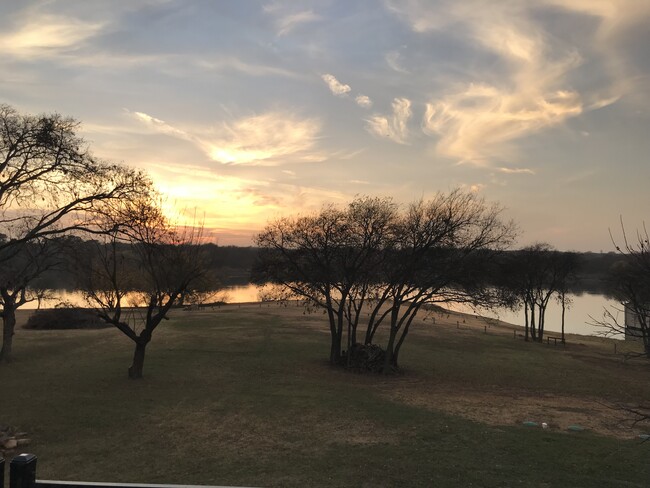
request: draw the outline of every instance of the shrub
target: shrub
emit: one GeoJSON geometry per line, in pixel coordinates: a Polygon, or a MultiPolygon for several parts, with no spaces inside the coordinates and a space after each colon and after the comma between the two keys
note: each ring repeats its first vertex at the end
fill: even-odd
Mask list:
{"type": "Polygon", "coordinates": [[[356,343],[352,345],[348,365],[348,353],[343,350],[341,363],[349,369],[354,371],[363,372],[380,373],[383,369],[386,353],[386,351],[379,346],[374,344],[364,344],[356,343]]]}
{"type": "Polygon", "coordinates": [[[29,318],[24,328],[28,329],[45,330],[80,329],[90,329],[108,327],[110,326],[100,319],[93,310],[75,307],[73,308],[59,308],[39,310],[35,311],[29,318]]]}

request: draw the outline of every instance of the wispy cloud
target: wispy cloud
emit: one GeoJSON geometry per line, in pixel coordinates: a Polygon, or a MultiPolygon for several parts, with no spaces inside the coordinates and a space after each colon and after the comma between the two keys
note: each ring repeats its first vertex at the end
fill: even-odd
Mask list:
{"type": "MultiPolygon", "coordinates": [[[[519,156],[516,145],[517,140],[545,129],[561,125],[570,118],[614,102],[620,96],[607,90],[599,90],[582,93],[570,83],[570,76],[584,61],[576,48],[560,41],[543,28],[543,24],[533,19],[534,10],[543,2],[485,2],[473,0],[462,2],[442,1],[437,9],[431,9],[427,1],[410,0],[406,2],[387,2],[388,7],[407,22],[415,32],[426,34],[431,31],[453,30],[461,34],[474,49],[490,53],[499,60],[499,69],[505,70],[504,76],[497,80],[489,71],[468,73],[472,81],[459,80],[444,94],[431,98],[427,104],[422,126],[425,133],[438,136],[437,151],[443,156],[479,165],[491,165],[495,161],[515,162],[519,156]]],[[[624,3],[647,3],[622,0],[570,1],[546,0],[547,4],[608,17],[615,16],[624,3]]]]}
{"type": "Polygon", "coordinates": [[[646,23],[649,15],[650,17],[650,3],[641,0],[573,0],[569,1],[563,0],[543,0],[547,4],[567,10],[588,15],[600,19],[599,34],[604,37],[608,37],[627,27],[631,24],[640,23],[646,23]]]}
{"type": "Polygon", "coordinates": [[[393,115],[387,116],[375,114],[367,120],[366,128],[372,134],[378,137],[388,137],[393,141],[400,144],[407,144],[408,141],[409,131],[407,124],[412,115],[410,99],[402,98],[395,98],[392,103],[393,115]]]}
{"type": "Polygon", "coordinates": [[[221,128],[216,130],[215,138],[207,142],[206,146],[209,156],[214,160],[222,163],[237,164],[276,165],[288,162],[309,162],[322,160],[325,155],[315,150],[318,137],[322,126],[319,121],[311,118],[303,119],[290,112],[268,112],[264,114],[241,118],[233,122],[224,124],[221,128]]]}
{"type": "Polygon", "coordinates": [[[321,77],[323,81],[327,84],[330,90],[334,95],[339,96],[346,96],[351,90],[350,86],[342,83],[336,79],[336,77],[330,74],[322,74],[321,77]]]}
{"type": "Polygon", "coordinates": [[[155,132],[173,136],[188,140],[195,140],[195,138],[186,132],[176,128],[170,125],[164,121],[142,112],[135,111],[133,112],[126,110],[127,113],[150,129],[155,132]]]}
{"type": "Polygon", "coordinates": [[[512,142],[522,137],[540,130],[560,124],[568,118],[582,113],[583,109],[580,97],[576,92],[559,90],[552,92],[541,93],[537,90],[530,92],[526,90],[510,92],[490,85],[470,85],[465,90],[448,96],[441,100],[426,104],[423,128],[426,133],[439,135],[437,149],[440,154],[466,162],[482,165],[488,164],[492,160],[510,160],[516,158],[517,152],[512,142]]]}
{"type": "Polygon", "coordinates": [[[85,41],[99,33],[105,24],[98,22],[87,22],[76,18],[50,14],[35,14],[31,17],[27,17],[12,31],[0,35],[0,48],[4,53],[18,57],[32,57],[47,56],[76,49],[85,41]]]}
{"type": "Polygon", "coordinates": [[[312,10],[308,10],[294,11],[295,4],[284,4],[275,2],[265,5],[263,9],[265,13],[274,17],[274,24],[276,28],[278,36],[284,36],[288,34],[293,30],[299,26],[321,20],[321,16],[317,14],[312,10]]]}
{"type": "Polygon", "coordinates": [[[242,73],[247,75],[259,77],[268,76],[276,76],[294,78],[299,78],[304,76],[297,73],[278,66],[274,66],[269,64],[255,63],[248,62],[238,57],[229,56],[218,59],[212,58],[208,59],[202,58],[196,58],[195,65],[202,69],[219,72],[224,71],[232,71],[242,73]]]}
{"type": "Polygon", "coordinates": [[[508,174],[529,174],[533,175],[536,173],[532,170],[527,168],[516,168],[500,167],[496,169],[501,173],[508,174]]]}
{"type": "Polygon", "coordinates": [[[320,20],[320,16],[316,15],[312,10],[294,13],[287,15],[277,20],[276,24],[278,28],[278,35],[283,36],[287,34],[296,27],[302,24],[314,22],[320,20]]]}
{"type": "Polygon", "coordinates": [[[240,165],[255,165],[274,166],[288,163],[321,161],[326,156],[315,147],[322,127],[317,119],[298,117],[295,113],[277,111],[240,118],[223,124],[209,131],[199,133],[177,128],[164,121],[142,112],[131,112],[132,116],[153,131],[188,141],[201,149],[209,159],[223,164],[240,165]]]}
{"type": "Polygon", "coordinates": [[[400,59],[402,55],[397,51],[390,51],[385,55],[385,59],[389,67],[398,73],[407,74],[410,72],[402,67],[400,59]]]}
{"type": "Polygon", "coordinates": [[[355,102],[360,106],[364,108],[368,108],[372,107],[373,103],[371,99],[368,96],[359,94],[355,99],[355,102]]]}

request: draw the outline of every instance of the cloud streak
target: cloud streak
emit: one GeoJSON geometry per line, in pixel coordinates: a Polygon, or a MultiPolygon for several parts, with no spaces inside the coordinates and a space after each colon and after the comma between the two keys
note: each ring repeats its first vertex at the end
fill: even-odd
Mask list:
{"type": "Polygon", "coordinates": [[[274,23],[276,30],[276,34],[280,37],[285,36],[298,27],[302,25],[315,22],[321,20],[321,16],[317,14],[312,10],[294,11],[289,9],[294,6],[290,3],[288,7],[278,2],[265,5],[263,11],[274,18],[274,23]]]}
{"type": "Polygon", "coordinates": [[[312,162],[322,160],[325,156],[314,149],[322,126],[318,120],[310,118],[302,119],[289,112],[268,112],[264,114],[241,118],[231,123],[226,123],[217,131],[213,139],[206,142],[205,146],[211,159],[221,163],[233,164],[278,165],[290,162],[312,162]]]}
{"type": "Polygon", "coordinates": [[[133,117],[152,131],[190,142],[202,150],[209,159],[219,163],[231,165],[274,166],[290,163],[322,161],[327,156],[316,148],[321,126],[320,121],[312,118],[301,118],[290,112],[273,111],[257,115],[242,117],[233,121],[223,123],[219,126],[209,131],[197,133],[177,128],[162,120],[142,112],[129,112],[133,117]]]}
{"type": "Polygon", "coordinates": [[[411,105],[411,101],[405,98],[395,98],[392,103],[392,114],[389,116],[375,114],[367,120],[366,129],[373,135],[381,138],[386,137],[399,144],[407,144],[409,135],[408,122],[412,115],[411,105]]]}
{"type": "Polygon", "coordinates": [[[6,54],[21,58],[47,56],[76,49],[85,41],[99,33],[105,25],[100,22],[86,22],[75,18],[50,14],[39,14],[25,19],[21,22],[19,27],[6,34],[0,35],[0,49],[6,54]]]}

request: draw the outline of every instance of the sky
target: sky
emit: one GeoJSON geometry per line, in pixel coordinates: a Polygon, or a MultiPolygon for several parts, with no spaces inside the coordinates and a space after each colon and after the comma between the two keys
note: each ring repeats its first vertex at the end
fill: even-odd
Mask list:
{"type": "Polygon", "coordinates": [[[270,219],[318,210],[323,204],[345,204],[357,195],[388,196],[402,204],[460,187],[504,206],[504,217],[515,220],[520,227],[519,247],[543,240],[562,250],[613,251],[609,230],[620,238],[620,218],[631,233],[650,217],[650,0],[356,0],[281,1],[139,0],[1,0],[0,9],[0,101],[29,114],[57,112],[80,120],[80,132],[96,156],[147,170],[164,196],[170,215],[195,210],[220,245],[247,245],[270,219]]]}

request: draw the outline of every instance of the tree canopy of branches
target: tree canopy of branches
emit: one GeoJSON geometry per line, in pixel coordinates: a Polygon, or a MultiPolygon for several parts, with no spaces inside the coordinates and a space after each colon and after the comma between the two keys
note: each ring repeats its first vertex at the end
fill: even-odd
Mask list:
{"type": "Polygon", "coordinates": [[[548,243],[538,243],[514,252],[505,259],[502,275],[506,283],[501,283],[513,293],[516,305],[524,307],[525,325],[525,340],[542,341],[544,336],[547,306],[552,298],[556,297],[562,306],[562,341],[565,341],[564,325],[565,309],[569,302],[568,293],[569,284],[578,271],[579,267],[579,259],[576,253],[555,251],[548,243]]]}
{"type": "Polygon", "coordinates": [[[357,342],[357,329],[364,309],[369,313],[363,342],[369,346],[377,337],[377,332],[384,323],[388,333],[382,371],[386,373],[397,369],[399,353],[414,318],[425,305],[453,301],[490,305],[497,297],[487,283],[485,270],[493,254],[512,244],[516,231],[513,223],[501,220],[501,207],[487,204],[474,194],[456,190],[446,194],[440,193],[430,200],[413,202],[403,211],[388,198],[357,197],[344,209],[328,206],[315,214],[281,219],[269,224],[257,237],[260,254],[254,268],[254,279],[259,283],[269,282],[279,285],[292,296],[302,298],[326,311],[330,333],[330,362],[337,365],[343,362],[343,339],[347,332],[347,361],[350,357],[350,350],[357,342]]]}
{"type": "Polygon", "coordinates": [[[637,232],[634,240],[629,240],[621,220],[622,244],[617,244],[612,236],[615,247],[622,259],[611,268],[610,277],[613,292],[616,299],[621,302],[621,309],[606,309],[602,320],[595,321],[595,325],[602,327],[602,334],[606,336],[631,334],[639,338],[642,342],[645,356],[650,359],[650,239],[646,227],[637,232]],[[621,323],[619,316],[620,311],[625,318],[625,322],[621,323]]]}
{"type": "Polygon", "coordinates": [[[96,213],[120,200],[149,191],[149,180],[140,172],[120,166],[103,163],[92,157],[85,147],[85,143],[76,133],[79,125],[77,121],[56,114],[36,116],[21,114],[7,105],[0,105],[0,233],[2,237],[0,241],[0,290],[3,325],[3,346],[0,357],[8,360],[11,351],[16,309],[30,299],[30,284],[55,263],[50,240],[72,232],[93,231],[96,213]]]}
{"type": "Polygon", "coordinates": [[[80,260],[79,284],[89,304],[96,309],[101,319],[115,327],[135,343],[135,349],[132,364],[127,371],[130,379],[142,379],[146,347],[152,339],[153,332],[167,316],[172,307],[182,303],[186,294],[192,291],[194,286],[204,287],[205,269],[200,227],[173,227],[153,200],[127,201],[104,216],[106,233],[102,240],[96,241],[94,249],[80,260]]]}

